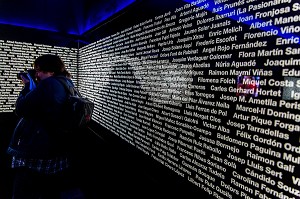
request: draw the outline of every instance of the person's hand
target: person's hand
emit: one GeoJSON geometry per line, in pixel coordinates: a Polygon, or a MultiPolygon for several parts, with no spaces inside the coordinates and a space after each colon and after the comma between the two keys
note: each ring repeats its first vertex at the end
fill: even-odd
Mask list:
{"type": "Polygon", "coordinates": [[[26,76],[20,75],[20,76],[22,80],[22,82],[25,86],[26,83],[30,82],[28,78],[26,76]]]}

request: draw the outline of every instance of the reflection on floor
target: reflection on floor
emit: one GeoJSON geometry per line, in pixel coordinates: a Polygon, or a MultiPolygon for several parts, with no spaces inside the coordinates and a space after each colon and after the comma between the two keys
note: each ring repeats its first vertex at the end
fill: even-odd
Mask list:
{"type": "MultiPolygon", "coordinates": [[[[82,132],[80,142],[76,148],[75,158],[73,171],[76,178],[87,199],[112,198],[127,196],[133,198],[142,198],[151,196],[158,198],[161,196],[171,197],[176,196],[184,196],[184,198],[211,198],[200,191],[200,189],[188,182],[187,182],[168,169],[141,152],[137,150],[121,139],[111,133],[103,132],[106,130],[100,128],[94,123],[87,132],[82,132]]],[[[14,115],[10,114],[6,115],[0,114],[0,145],[1,149],[0,154],[0,199],[11,199],[11,193],[13,172],[9,167],[10,158],[4,153],[8,143],[12,132],[16,122],[14,115]]]]}

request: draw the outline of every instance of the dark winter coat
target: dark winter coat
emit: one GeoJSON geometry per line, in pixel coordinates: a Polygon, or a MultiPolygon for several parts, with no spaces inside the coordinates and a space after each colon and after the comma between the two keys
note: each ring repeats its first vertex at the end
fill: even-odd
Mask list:
{"type": "MultiPolygon", "coordinates": [[[[67,92],[61,83],[54,77],[49,77],[41,81],[40,81],[36,88],[29,92],[29,84],[26,84],[24,88],[21,92],[16,102],[15,112],[17,116],[21,118],[14,131],[11,141],[7,150],[8,154],[18,157],[31,158],[43,158],[64,157],[67,153],[68,133],[65,132],[64,127],[64,118],[66,117],[65,104],[67,97],[67,92]]],[[[71,85],[73,84],[70,79],[65,78],[71,85]]]]}

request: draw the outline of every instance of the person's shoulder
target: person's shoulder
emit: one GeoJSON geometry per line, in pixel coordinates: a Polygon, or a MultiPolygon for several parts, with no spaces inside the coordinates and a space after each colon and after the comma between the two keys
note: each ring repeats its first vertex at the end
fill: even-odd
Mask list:
{"type": "Polygon", "coordinates": [[[40,81],[39,82],[37,85],[37,92],[44,92],[42,93],[46,92],[47,94],[45,95],[50,95],[57,91],[57,89],[61,89],[60,88],[59,84],[61,84],[53,78],[51,77],[49,77],[40,81]]]}
{"type": "Polygon", "coordinates": [[[74,85],[73,81],[69,78],[66,78],[68,83],[72,85],[73,87],[74,85]]]}
{"type": "Polygon", "coordinates": [[[50,81],[55,81],[55,82],[59,80],[69,81],[68,80],[68,78],[64,76],[60,75],[56,76],[52,76],[48,78],[46,78],[50,81]]]}
{"type": "Polygon", "coordinates": [[[70,78],[60,75],[58,76],[53,76],[49,78],[53,79],[50,81],[54,81],[61,84],[62,82],[60,81],[64,81],[69,87],[74,87],[74,83],[73,82],[70,78]]]}
{"type": "Polygon", "coordinates": [[[49,77],[39,82],[39,84],[43,85],[44,84],[52,84],[57,82],[57,79],[56,81],[54,77],[49,77]]]}

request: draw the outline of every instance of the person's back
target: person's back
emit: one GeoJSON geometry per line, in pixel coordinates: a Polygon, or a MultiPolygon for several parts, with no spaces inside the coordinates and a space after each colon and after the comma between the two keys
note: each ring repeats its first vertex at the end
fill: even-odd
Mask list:
{"type": "Polygon", "coordinates": [[[26,78],[22,76],[22,81],[26,87],[21,91],[16,103],[15,113],[21,118],[15,129],[9,146],[7,150],[8,154],[12,155],[12,168],[15,168],[15,179],[13,193],[13,199],[38,198],[59,198],[63,189],[67,189],[70,184],[68,167],[70,167],[70,161],[68,155],[68,150],[66,145],[67,139],[64,127],[64,106],[67,98],[67,94],[63,86],[54,76],[64,76],[65,80],[73,84],[65,74],[69,74],[66,70],[63,62],[57,55],[43,55],[35,60],[34,64],[36,72],[36,76],[38,84],[35,86],[30,85],[34,81],[30,81],[26,78]]]}

